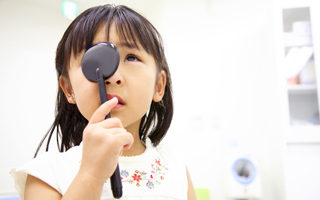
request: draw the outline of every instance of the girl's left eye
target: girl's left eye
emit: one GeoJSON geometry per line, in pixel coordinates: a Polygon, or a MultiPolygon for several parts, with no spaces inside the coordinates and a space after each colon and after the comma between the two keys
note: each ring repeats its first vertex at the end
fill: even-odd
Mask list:
{"type": "Polygon", "coordinates": [[[126,61],[139,61],[139,59],[134,55],[128,55],[125,60],[126,61]]]}

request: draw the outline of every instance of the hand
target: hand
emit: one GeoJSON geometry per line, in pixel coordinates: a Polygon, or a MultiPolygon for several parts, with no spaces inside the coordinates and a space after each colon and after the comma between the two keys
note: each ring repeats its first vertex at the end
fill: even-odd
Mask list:
{"type": "Polygon", "coordinates": [[[95,112],[92,116],[88,124],[84,130],[83,135],[83,151],[81,164],[80,168],[79,173],[84,173],[99,181],[105,182],[105,180],[111,177],[116,168],[120,154],[124,147],[128,149],[132,146],[133,142],[133,138],[132,134],[126,131],[123,127],[120,120],[117,118],[113,118],[105,119],[105,117],[110,111],[118,102],[117,98],[113,98],[100,106],[95,112]]]}

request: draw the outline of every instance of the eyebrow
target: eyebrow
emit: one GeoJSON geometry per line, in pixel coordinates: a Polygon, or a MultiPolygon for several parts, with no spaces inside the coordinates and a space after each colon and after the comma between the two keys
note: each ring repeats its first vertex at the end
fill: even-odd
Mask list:
{"type": "Polygon", "coordinates": [[[118,45],[121,47],[125,47],[131,49],[135,49],[140,50],[141,46],[140,48],[139,45],[135,45],[134,43],[131,43],[123,42],[118,45]]]}
{"type": "MultiPolygon", "coordinates": [[[[144,49],[138,45],[136,45],[133,43],[122,42],[118,45],[115,45],[123,48],[135,49],[141,51],[139,50],[144,49]]],[[[100,43],[101,43],[103,42],[98,42],[97,44],[96,42],[92,44],[92,46],[96,45],[100,43]]]]}

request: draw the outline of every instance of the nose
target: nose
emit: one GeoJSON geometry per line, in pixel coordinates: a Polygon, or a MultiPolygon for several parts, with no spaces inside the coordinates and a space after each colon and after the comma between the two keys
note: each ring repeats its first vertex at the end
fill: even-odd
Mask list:
{"type": "Polygon", "coordinates": [[[119,68],[110,78],[106,80],[106,84],[109,85],[121,85],[123,84],[124,80],[120,72],[119,73],[119,68]]]}

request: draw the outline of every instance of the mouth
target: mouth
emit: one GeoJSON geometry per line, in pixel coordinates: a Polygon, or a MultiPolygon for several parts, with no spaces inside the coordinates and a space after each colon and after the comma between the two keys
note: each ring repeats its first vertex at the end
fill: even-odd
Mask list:
{"type": "Polygon", "coordinates": [[[122,100],[120,96],[113,94],[107,94],[108,99],[111,99],[115,97],[118,99],[118,103],[117,106],[121,106],[121,107],[125,105],[124,101],[122,100]]]}

